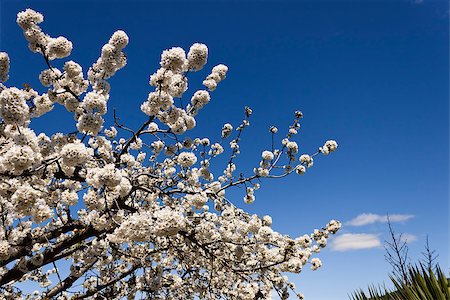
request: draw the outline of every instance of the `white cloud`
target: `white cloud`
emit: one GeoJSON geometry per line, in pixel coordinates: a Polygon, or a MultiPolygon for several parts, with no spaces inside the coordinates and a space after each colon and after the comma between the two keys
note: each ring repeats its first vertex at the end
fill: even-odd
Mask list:
{"type": "MultiPolygon", "coordinates": [[[[354,226],[362,226],[375,223],[387,223],[388,220],[387,215],[381,215],[369,213],[364,213],[359,215],[355,218],[346,223],[347,225],[354,226]]],[[[392,214],[394,215],[389,215],[390,222],[404,222],[414,217],[414,215],[398,214],[392,214]]]]}
{"type": "Polygon", "coordinates": [[[354,250],[367,249],[381,247],[382,244],[377,234],[373,234],[361,233],[358,234],[354,233],[347,233],[338,236],[334,238],[331,244],[331,249],[337,251],[345,251],[354,250]]]}
{"type": "Polygon", "coordinates": [[[411,243],[417,240],[417,236],[416,236],[412,234],[407,233],[403,233],[402,235],[401,233],[401,241],[403,241],[407,243],[411,243]]]}

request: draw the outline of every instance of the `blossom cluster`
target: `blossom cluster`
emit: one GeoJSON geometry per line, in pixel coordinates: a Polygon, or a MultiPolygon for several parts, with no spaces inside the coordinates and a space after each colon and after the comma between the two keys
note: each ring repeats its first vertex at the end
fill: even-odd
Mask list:
{"type": "Polygon", "coordinates": [[[8,72],[9,74],[9,69],[10,65],[9,58],[8,54],[5,52],[0,52],[0,83],[3,82],[7,81],[9,77],[8,72]]]}
{"type": "MultiPolygon", "coordinates": [[[[51,38],[37,25],[44,21],[41,13],[28,9],[17,15],[17,23],[22,29],[32,51],[42,54],[47,67],[38,75],[45,92],[39,92],[28,86],[21,88],[6,85],[10,63],[8,54],[0,51],[0,294],[7,299],[20,299],[23,295],[28,299],[118,299],[142,296],[158,299],[269,299],[275,290],[283,300],[296,288],[283,273],[299,273],[307,267],[315,271],[323,265],[317,254],[328,244],[328,239],[340,229],[341,223],[334,220],[309,234],[293,237],[274,231],[272,218],[249,213],[239,207],[256,202],[256,193],[266,179],[286,177],[292,173],[303,174],[317,161],[316,156],[335,152],[338,143],[329,139],[316,153],[306,154],[295,140],[303,113],[295,112],[293,122],[280,142],[262,150],[258,165],[251,171],[242,170],[235,160],[240,154],[242,134],[250,125],[252,110],[247,106],[240,124],[225,123],[219,133],[219,141],[203,136],[187,136],[188,131],[197,125],[196,115],[212,100],[211,93],[227,76],[228,66],[217,64],[203,82],[207,89],[198,89],[188,96],[189,104],[183,106],[190,72],[201,71],[208,62],[208,47],[201,43],[194,43],[187,53],[178,46],[162,51],[159,67],[150,78],[151,91],[141,108],[147,120],[136,130],[119,123],[114,113],[114,124],[105,125],[110,95],[109,78],[126,65],[126,57],[123,50],[130,40],[124,31],[116,31],[102,48],[100,57],[84,74],[81,65],[71,60],[64,62],[62,70],[51,65],[54,59],[67,57],[73,48],[71,42],[63,37],[51,38]],[[33,118],[45,117],[57,105],[61,105],[74,116],[75,132],[50,134],[33,130],[33,118]],[[21,291],[18,282],[37,282],[42,289],[32,293],[21,291]],[[227,191],[235,187],[242,187],[246,194],[235,201],[227,198],[227,191]],[[59,272],[60,260],[68,260],[68,272],[59,272]],[[81,279],[82,289],[76,282],[81,279]]],[[[274,142],[279,130],[273,126],[269,130],[274,142]]]]}
{"type": "Polygon", "coordinates": [[[53,38],[43,32],[38,24],[43,22],[44,18],[42,14],[31,9],[27,9],[24,11],[17,14],[17,24],[22,28],[24,36],[29,43],[30,50],[34,52],[39,52],[45,55],[50,60],[58,58],[63,58],[69,56],[72,50],[72,43],[67,38],[60,36],[56,38],[53,38]]]}
{"type": "Polygon", "coordinates": [[[191,103],[185,108],[179,108],[174,105],[174,98],[182,98],[188,87],[188,79],[186,75],[188,71],[200,71],[207,62],[208,54],[208,49],[206,45],[200,43],[196,43],[191,46],[187,56],[183,49],[179,47],[174,47],[162,52],[160,64],[161,68],[157,70],[154,74],[150,76],[150,85],[156,88],[154,91],[149,93],[147,100],[141,105],[141,109],[145,114],[158,120],[169,127],[172,133],[182,134],[196,126],[195,116],[199,109],[210,101],[210,96],[208,92],[204,90],[199,90],[195,92],[191,99],[191,103]]]}

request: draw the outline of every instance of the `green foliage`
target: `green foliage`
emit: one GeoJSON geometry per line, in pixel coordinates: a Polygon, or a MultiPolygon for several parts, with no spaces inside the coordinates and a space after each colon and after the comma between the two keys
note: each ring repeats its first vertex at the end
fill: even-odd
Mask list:
{"type": "Polygon", "coordinates": [[[450,300],[450,283],[440,268],[437,265],[435,274],[431,269],[425,269],[422,265],[418,266],[413,266],[409,267],[409,277],[407,283],[400,281],[392,276],[390,278],[395,287],[395,291],[390,291],[385,288],[371,286],[368,290],[368,295],[366,295],[364,291],[360,290],[354,293],[351,297],[352,300],[450,300]]]}
{"type": "Polygon", "coordinates": [[[369,286],[368,289],[368,294],[370,295],[366,295],[364,291],[361,289],[353,294],[352,296],[352,300],[391,300],[390,294],[388,290],[385,288],[378,287],[378,288],[374,286],[369,286]]]}

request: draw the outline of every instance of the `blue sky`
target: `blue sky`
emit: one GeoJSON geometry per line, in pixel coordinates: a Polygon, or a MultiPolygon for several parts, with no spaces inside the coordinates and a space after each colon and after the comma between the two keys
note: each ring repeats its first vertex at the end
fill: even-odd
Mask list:
{"type": "MultiPolygon", "coordinates": [[[[64,35],[74,43],[71,59],[80,63],[86,70],[99,56],[101,47],[116,29],[124,29],[131,39],[126,51],[129,63],[110,80],[112,88],[109,108],[116,107],[122,120],[130,126],[137,126],[145,117],[138,109],[150,90],[147,79],[158,67],[161,50],[176,46],[188,49],[193,42],[203,42],[209,46],[209,62],[204,72],[193,76],[189,81],[193,92],[214,65],[224,63],[229,66],[229,74],[213,94],[213,101],[199,113],[195,134],[219,138],[220,129],[225,122],[237,124],[241,120],[243,107],[248,104],[254,111],[249,129],[245,132],[239,162],[242,171],[249,173],[258,162],[261,151],[270,148],[269,125],[278,126],[280,135],[289,124],[296,109],[303,110],[302,128],[297,138],[301,152],[311,153],[327,139],[336,139],[340,145],[338,151],[327,157],[319,157],[304,177],[292,176],[276,181],[264,181],[253,205],[245,206],[241,189],[229,194],[236,204],[258,214],[271,214],[275,229],[293,235],[307,233],[334,218],[344,222],[343,230],[320,255],[325,266],[316,272],[306,270],[299,276],[292,277],[299,289],[311,300],[344,299],[355,289],[385,282],[391,267],[384,261],[382,243],[387,237],[387,226],[383,217],[387,213],[395,215],[394,230],[409,234],[411,258],[418,259],[428,233],[431,245],[440,254],[439,261],[444,270],[449,270],[449,32],[449,9],[447,1],[298,1],[206,2],[176,1],[156,2],[132,1],[125,2],[89,1],[4,1],[0,1],[0,51],[8,51],[11,61],[11,79],[6,83],[19,86],[26,83],[43,92],[36,75],[46,67],[41,57],[30,52],[15,19],[16,13],[30,7],[45,14],[44,30],[53,36],[64,35]]],[[[33,126],[37,131],[73,131],[75,122],[61,109],[56,109],[47,119],[34,121],[33,126]]]]}

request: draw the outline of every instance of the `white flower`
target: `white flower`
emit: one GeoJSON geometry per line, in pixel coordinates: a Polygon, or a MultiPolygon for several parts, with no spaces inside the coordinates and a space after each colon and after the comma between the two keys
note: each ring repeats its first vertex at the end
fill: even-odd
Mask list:
{"type": "Polygon", "coordinates": [[[30,28],[33,25],[43,22],[43,15],[31,9],[25,9],[27,10],[18,13],[16,21],[18,25],[24,29],[30,28]]]}
{"type": "Polygon", "coordinates": [[[274,154],[270,151],[263,151],[262,154],[262,159],[264,160],[268,160],[270,161],[274,159],[274,154]]]}
{"type": "Polygon", "coordinates": [[[63,203],[69,206],[75,205],[78,201],[78,194],[74,191],[65,190],[61,195],[61,199],[63,203]]]}
{"type": "Polygon", "coordinates": [[[134,142],[130,143],[130,149],[136,150],[140,150],[142,148],[143,144],[142,139],[138,138],[136,138],[134,142]]]}
{"type": "Polygon", "coordinates": [[[53,103],[49,98],[48,94],[43,94],[43,95],[35,97],[33,101],[35,108],[32,112],[32,117],[38,117],[52,110],[54,107],[53,103]]]}
{"type": "Polygon", "coordinates": [[[207,138],[202,138],[200,141],[200,143],[204,146],[209,146],[210,144],[210,140],[207,138]]]}
{"type": "Polygon", "coordinates": [[[296,243],[298,243],[300,247],[305,248],[310,247],[312,243],[312,241],[309,235],[306,234],[302,236],[295,239],[296,243]]]}
{"type": "Polygon", "coordinates": [[[158,125],[154,122],[151,122],[148,127],[148,131],[152,133],[158,131],[159,129],[158,125]]]}
{"type": "Polygon", "coordinates": [[[145,101],[141,106],[140,108],[142,112],[144,112],[146,115],[151,116],[155,115],[159,112],[160,108],[160,107],[151,102],[147,101],[145,101]]]}
{"type": "Polygon", "coordinates": [[[187,129],[191,130],[192,129],[196,126],[196,122],[195,118],[191,116],[186,115],[182,117],[183,120],[187,128],[187,129]]]}
{"type": "Polygon", "coordinates": [[[8,73],[9,73],[10,66],[10,62],[8,54],[5,52],[0,52],[0,84],[1,82],[5,82],[7,81],[9,77],[8,73]]]}
{"type": "Polygon", "coordinates": [[[224,171],[224,173],[228,178],[232,178],[232,174],[236,169],[236,165],[233,163],[229,163],[224,171]]]}
{"type": "Polygon", "coordinates": [[[303,175],[306,171],[306,170],[305,166],[301,165],[298,165],[296,168],[296,173],[300,175],[303,175]]]}
{"type": "Polygon", "coordinates": [[[253,233],[257,233],[260,229],[262,225],[262,221],[258,217],[257,215],[252,215],[250,220],[248,223],[248,230],[253,233]]]}
{"type": "Polygon", "coordinates": [[[272,224],[272,219],[269,215],[265,215],[264,217],[263,215],[262,222],[264,226],[271,226],[272,224]]]}
{"type": "Polygon", "coordinates": [[[269,129],[269,131],[273,134],[277,133],[278,131],[277,127],[273,126],[272,125],[269,129]]]}
{"type": "Polygon", "coordinates": [[[312,258],[311,261],[312,266],[311,268],[312,270],[316,270],[323,265],[322,264],[322,263],[320,259],[318,258],[312,258]]]}
{"type": "Polygon", "coordinates": [[[331,220],[326,226],[327,230],[331,233],[334,234],[342,227],[341,222],[340,222],[336,220],[331,220]]]}
{"type": "Polygon", "coordinates": [[[60,37],[52,39],[50,41],[47,46],[47,54],[49,58],[49,59],[62,58],[69,56],[72,50],[72,43],[64,37],[60,36],[60,37]]]}
{"type": "Polygon", "coordinates": [[[330,152],[334,152],[337,148],[338,145],[336,141],[332,140],[327,140],[323,147],[319,148],[319,151],[323,153],[324,155],[328,155],[330,152]]]}
{"type": "Polygon", "coordinates": [[[290,141],[291,142],[287,142],[286,146],[290,152],[294,154],[298,153],[298,146],[296,142],[290,141]]]}
{"type": "Polygon", "coordinates": [[[239,147],[238,142],[237,144],[236,140],[234,140],[230,142],[230,148],[236,151],[238,151],[239,147]]]}
{"type": "Polygon", "coordinates": [[[179,212],[168,207],[161,208],[153,213],[149,212],[138,212],[132,215],[115,230],[109,237],[110,240],[116,242],[122,242],[133,241],[142,242],[147,241],[150,235],[163,236],[170,236],[174,235],[185,226],[184,218],[179,212]]]}
{"type": "Polygon", "coordinates": [[[106,136],[110,139],[114,139],[117,135],[118,132],[116,128],[114,127],[109,128],[111,129],[105,129],[104,131],[106,136]]]}
{"type": "Polygon", "coordinates": [[[79,141],[76,141],[78,142],[68,144],[63,147],[61,151],[61,154],[62,162],[66,165],[70,167],[78,166],[83,164],[87,162],[87,161],[93,153],[92,154],[92,149],[87,149],[84,144],[79,141]]]}
{"type": "Polygon", "coordinates": [[[214,143],[211,147],[210,151],[208,153],[209,155],[216,156],[222,154],[224,152],[224,148],[218,143],[214,143]]]}
{"type": "Polygon", "coordinates": [[[197,158],[194,153],[190,152],[183,152],[178,155],[178,161],[179,165],[186,168],[190,167],[196,163],[197,162],[197,158]]]}
{"type": "Polygon", "coordinates": [[[233,126],[231,124],[227,123],[223,125],[222,130],[222,136],[223,138],[227,138],[231,133],[233,129],[233,126]]]}
{"type": "Polygon", "coordinates": [[[93,135],[97,135],[100,131],[102,127],[104,121],[100,114],[98,113],[94,113],[90,113],[82,114],[78,119],[77,125],[77,129],[81,132],[83,133],[87,133],[93,135]]]}
{"type": "Polygon", "coordinates": [[[210,91],[214,91],[216,88],[219,82],[225,79],[227,71],[228,71],[228,67],[222,64],[215,66],[212,70],[212,71],[203,82],[203,86],[204,84],[210,91]]]}
{"type": "Polygon", "coordinates": [[[6,260],[8,259],[10,255],[9,250],[10,250],[10,246],[8,242],[9,241],[3,240],[1,241],[0,242],[0,261],[2,260],[6,260]]]}
{"type": "Polygon", "coordinates": [[[64,65],[64,70],[69,78],[73,78],[77,77],[82,76],[82,67],[77,63],[73,61],[67,61],[64,65]]]}
{"type": "Polygon", "coordinates": [[[97,93],[98,92],[90,92],[85,95],[85,96],[83,100],[82,105],[86,112],[91,113],[97,112],[102,115],[106,113],[107,109],[107,99],[106,99],[105,95],[97,93]]]}
{"type": "Polygon", "coordinates": [[[305,165],[308,168],[313,166],[313,158],[307,154],[302,154],[304,155],[301,155],[299,159],[300,163],[305,165]]]}
{"type": "Polygon", "coordinates": [[[257,175],[263,177],[267,177],[269,174],[269,170],[267,168],[263,168],[261,167],[259,168],[254,168],[254,172],[256,176],[257,175]]]}
{"type": "Polygon", "coordinates": [[[208,54],[208,49],[206,45],[200,43],[196,43],[191,46],[189,51],[188,54],[189,68],[191,68],[195,71],[201,70],[206,63],[207,62],[208,54]]]}
{"type": "Polygon", "coordinates": [[[156,142],[152,142],[151,146],[153,150],[154,153],[156,154],[160,153],[163,149],[165,145],[164,144],[162,141],[154,141],[156,142]]]}
{"type": "Polygon", "coordinates": [[[180,74],[175,74],[172,78],[169,89],[171,96],[181,98],[183,94],[187,89],[188,88],[187,83],[187,77],[184,76],[180,74]]]}
{"type": "Polygon", "coordinates": [[[26,105],[27,95],[25,92],[14,87],[2,90],[0,94],[0,116],[6,124],[17,124],[21,125],[25,123],[29,118],[29,108],[27,104],[26,105]]]}
{"type": "Polygon", "coordinates": [[[174,75],[172,71],[164,68],[159,68],[156,73],[152,74],[150,77],[150,85],[153,86],[160,88],[166,89],[170,86],[172,79],[173,75],[174,75]]]}
{"type": "Polygon", "coordinates": [[[188,195],[187,194],[186,199],[191,202],[193,206],[194,206],[198,209],[200,209],[206,204],[208,200],[207,196],[205,192],[200,192],[202,193],[197,193],[193,195],[188,195]]]}
{"type": "Polygon", "coordinates": [[[178,47],[173,47],[173,48],[166,50],[164,50],[161,56],[161,60],[160,64],[163,68],[176,72],[180,72],[185,70],[188,64],[188,60],[187,62],[185,51],[182,48],[178,47]]]}
{"type": "Polygon", "coordinates": [[[204,90],[199,90],[195,92],[196,93],[192,96],[191,101],[192,105],[197,109],[199,109],[201,108],[210,101],[210,96],[208,92],[204,90]]]}
{"type": "Polygon", "coordinates": [[[129,40],[128,36],[127,35],[124,31],[120,30],[114,32],[109,41],[109,44],[113,45],[116,48],[120,50],[122,49],[128,44],[129,40]]]}
{"type": "Polygon", "coordinates": [[[214,91],[215,90],[217,86],[217,82],[215,80],[209,79],[207,79],[203,81],[203,85],[207,87],[210,91],[214,91]]]}
{"type": "Polygon", "coordinates": [[[100,184],[105,184],[105,185],[109,187],[114,187],[120,184],[122,179],[120,172],[116,169],[114,164],[108,164],[98,170],[96,170],[96,174],[93,176],[98,176],[100,184]]]}
{"type": "Polygon", "coordinates": [[[223,64],[219,64],[212,69],[212,73],[217,73],[219,76],[220,80],[224,80],[228,71],[228,67],[227,66],[223,64]]]}
{"type": "Polygon", "coordinates": [[[315,242],[318,244],[314,246],[318,246],[318,248],[317,252],[320,252],[320,248],[322,248],[326,247],[327,243],[327,239],[323,236],[315,242]]]}

